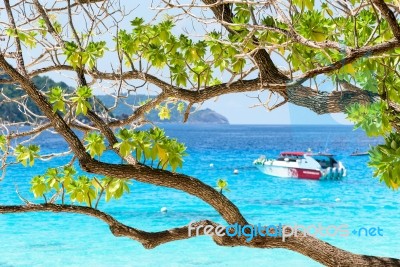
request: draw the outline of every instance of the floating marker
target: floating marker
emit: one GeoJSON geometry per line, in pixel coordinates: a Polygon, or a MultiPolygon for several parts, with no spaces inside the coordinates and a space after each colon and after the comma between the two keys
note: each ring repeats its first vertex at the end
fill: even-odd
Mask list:
{"type": "Polygon", "coordinates": [[[165,207],[163,207],[160,209],[161,213],[165,213],[169,210],[165,207]]]}
{"type": "Polygon", "coordinates": [[[233,172],[233,174],[238,174],[239,172],[236,168],[233,172]]]}
{"type": "Polygon", "coordinates": [[[212,163],[209,165],[212,169],[214,166],[214,164],[212,163]]]}
{"type": "Polygon", "coordinates": [[[336,198],[335,201],[336,202],[340,202],[342,200],[340,198],[336,198]]]}

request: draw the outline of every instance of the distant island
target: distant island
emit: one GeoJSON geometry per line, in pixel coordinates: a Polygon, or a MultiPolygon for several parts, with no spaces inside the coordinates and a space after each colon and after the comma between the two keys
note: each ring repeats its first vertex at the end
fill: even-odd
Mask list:
{"type": "MultiPolygon", "coordinates": [[[[229,124],[228,119],[222,115],[210,109],[202,109],[196,110],[195,108],[191,108],[191,113],[188,119],[187,123],[194,124],[229,124]]],[[[153,98],[151,96],[143,95],[137,94],[139,95],[130,95],[122,98],[118,100],[119,102],[118,106],[112,110],[112,114],[117,118],[121,119],[126,117],[133,112],[131,106],[137,106],[141,103],[153,98]]],[[[159,110],[153,110],[146,115],[146,118],[151,121],[157,123],[183,123],[184,117],[184,113],[188,105],[184,104],[183,112],[179,112],[176,107],[177,106],[170,105],[171,115],[169,120],[161,120],[158,115],[159,110]]],[[[96,95],[96,98],[102,102],[105,107],[109,108],[113,106],[116,99],[109,95],[96,95]]]]}
{"type": "MultiPolygon", "coordinates": [[[[222,115],[210,109],[202,109],[196,110],[192,107],[191,113],[187,122],[191,124],[229,124],[228,119],[222,115]]],[[[111,117],[121,119],[128,116],[133,112],[132,108],[127,105],[137,106],[153,97],[154,96],[138,95],[129,95],[119,100],[118,106],[109,113],[111,117]]],[[[26,117],[22,108],[12,101],[7,101],[3,95],[0,95],[0,120],[11,122],[26,122],[26,117]]],[[[170,108],[170,119],[166,120],[161,120],[158,115],[159,111],[157,110],[153,110],[145,115],[147,119],[155,123],[183,123],[184,114],[183,114],[187,107],[185,103],[183,112],[179,112],[175,106],[171,103],[170,108]]],[[[36,85],[41,91],[45,92],[49,91],[50,88],[58,86],[69,93],[73,92],[74,88],[69,86],[63,82],[57,82],[46,76],[38,76],[32,79],[36,85]]],[[[5,96],[11,99],[21,97],[24,93],[20,88],[15,85],[5,84],[0,84],[0,89],[5,96]]],[[[109,108],[114,105],[115,98],[109,95],[95,95],[96,101],[100,102],[100,105],[95,105],[96,109],[102,106],[109,108]]],[[[36,106],[29,98],[23,101],[28,109],[36,114],[42,114],[36,106]]],[[[7,79],[7,75],[0,75],[0,79],[7,79]]]]}
{"type": "MultiPolygon", "coordinates": [[[[25,92],[18,86],[11,84],[2,84],[0,81],[0,92],[2,93],[0,96],[0,121],[13,122],[11,123],[26,122],[27,120],[27,116],[26,112],[23,107],[14,102],[9,101],[13,99],[17,99],[21,102],[23,102],[30,111],[35,114],[42,114],[37,106],[33,102],[30,98],[21,99],[21,97],[25,95],[25,92]],[[5,99],[9,97],[9,100],[5,99]]],[[[56,87],[60,87],[67,92],[72,92],[74,89],[63,82],[56,82],[50,78],[46,76],[35,76],[32,80],[39,89],[44,92],[49,91],[50,88],[56,87]]],[[[3,74],[0,75],[0,79],[9,79],[9,76],[3,74]]]]}

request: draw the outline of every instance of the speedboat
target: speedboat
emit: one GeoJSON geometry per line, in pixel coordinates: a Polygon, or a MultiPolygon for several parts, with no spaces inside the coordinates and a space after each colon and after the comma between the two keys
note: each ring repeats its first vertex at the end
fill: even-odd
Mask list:
{"type": "Polygon", "coordinates": [[[360,152],[357,150],[356,150],[349,156],[366,156],[370,154],[367,152],[360,152]]]}
{"type": "Polygon", "coordinates": [[[275,159],[268,159],[262,156],[252,163],[262,172],[268,175],[280,177],[304,179],[321,180],[336,180],[340,179],[346,175],[346,170],[342,163],[334,159],[334,155],[330,154],[305,152],[281,152],[279,156],[275,159]]]}

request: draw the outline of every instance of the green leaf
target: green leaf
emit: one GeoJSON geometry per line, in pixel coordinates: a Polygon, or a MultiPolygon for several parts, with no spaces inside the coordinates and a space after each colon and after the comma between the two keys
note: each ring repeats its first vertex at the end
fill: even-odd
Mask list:
{"type": "Polygon", "coordinates": [[[106,50],[107,50],[106,43],[105,41],[102,41],[98,42],[89,42],[85,50],[82,54],[83,58],[82,59],[82,64],[87,64],[89,69],[93,69],[96,63],[97,59],[98,59],[103,57],[106,50]]]}
{"type": "Polygon", "coordinates": [[[76,115],[78,115],[82,113],[85,115],[87,114],[88,109],[91,109],[91,105],[90,104],[87,100],[88,98],[92,97],[92,89],[89,87],[85,86],[81,86],[77,88],[76,92],[76,96],[72,97],[71,96],[71,101],[75,103],[76,105],[76,115]]]}
{"type": "Polygon", "coordinates": [[[104,141],[104,137],[97,132],[90,132],[85,138],[86,143],[85,148],[86,146],[86,152],[87,150],[93,159],[95,156],[99,156],[100,157],[106,149],[105,143],[104,141]]]}
{"type": "Polygon", "coordinates": [[[177,110],[179,113],[183,113],[183,112],[185,108],[185,103],[183,102],[179,102],[177,106],[177,110]]]}
{"type": "Polygon", "coordinates": [[[35,198],[42,197],[48,190],[48,188],[44,176],[35,176],[31,181],[31,190],[33,193],[35,198]]]}
{"type": "Polygon", "coordinates": [[[237,73],[243,72],[242,71],[244,67],[246,62],[245,59],[241,58],[236,59],[233,63],[232,68],[232,70],[237,73]]]}
{"type": "Polygon", "coordinates": [[[92,181],[86,176],[82,175],[80,176],[79,176],[77,180],[73,180],[69,185],[67,188],[67,193],[70,194],[70,199],[79,203],[85,203],[89,206],[91,206],[92,202],[96,199],[97,195],[97,191],[93,185],[92,181]]]}
{"type": "Polygon", "coordinates": [[[6,136],[2,135],[0,135],[0,150],[5,151],[6,151],[6,142],[7,144],[6,136]]]}
{"type": "Polygon", "coordinates": [[[118,199],[122,197],[124,193],[128,193],[130,192],[129,185],[130,184],[127,180],[123,179],[119,179],[115,178],[105,177],[104,181],[103,179],[103,184],[107,184],[106,190],[106,194],[105,198],[107,202],[113,198],[118,199]]]}
{"type": "Polygon", "coordinates": [[[171,115],[170,112],[169,108],[168,108],[167,104],[164,106],[160,107],[158,115],[161,120],[165,120],[165,119],[169,120],[171,115]]]}
{"type": "Polygon", "coordinates": [[[46,183],[49,189],[53,189],[58,190],[60,185],[60,179],[58,171],[56,168],[52,168],[48,169],[45,175],[46,179],[46,183]]]}
{"type": "Polygon", "coordinates": [[[392,131],[392,127],[390,123],[391,116],[386,110],[384,102],[376,102],[376,103],[365,105],[361,105],[357,103],[350,106],[346,109],[347,118],[351,121],[355,123],[355,129],[360,127],[365,130],[368,136],[377,136],[384,135],[392,131]]]}
{"type": "Polygon", "coordinates": [[[369,166],[374,168],[374,176],[379,177],[381,182],[385,182],[386,185],[390,188],[397,190],[400,184],[400,149],[397,144],[400,144],[400,135],[397,133],[391,133],[384,137],[384,144],[379,145],[371,148],[369,152],[370,156],[370,160],[368,163],[369,166]]]}
{"type": "Polygon", "coordinates": [[[27,147],[20,144],[15,148],[15,149],[14,153],[18,162],[20,162],[24,165],[22,166],[27,166],[29,161],[29,166],[33,166],[34,164],[34,159],[39,157],[39,153],[40,149],[39,146],[35,145],[32,145],[32,144],[27,147]]]}
{"type": "Polygon", "coordinates": [[[63,91],[61,87],[55,87],[51,89],[50,88],[49,97],[49,101],[52,105],[53,103],[53,112],[60,111],[65,113],[65,103],[63,97],[63,91]]]}
{"type": "Polygon", "coordinates": [[[132,130],[130,130],[123,128],[125,129],[121,129],[116,135],[116,137],[120,139],[122,141],[113,145],[114,148],[119,148],[120,154],[124,157],[128,156],[134,148],[134,144],[132,140],[134,136],[134,134],[132,130]]]}
{"type": "Polygon", "coordinates": [[[228,184],[227,180],[223,179],[218,179],[216,185],[216,189],[222,193],[224,191],[231,191],[228,188],[228,184]]]}
{"type": "Polygon", "coordinates": [[[68,188],[68,187],[72,182],[74,178],[73,177],[77,172],[73,166],[65,166],[63,169],[63,179],[62,177],[61,181],[63,184],[64,188],[68,188]]]}
{"type": "Polygon", "coordinates": [[[139,17],[136,17],[135,19],[131,21],[131,25],[135,27],[137,27],[143,25],[144,21],[144,19],[139,17]]]}

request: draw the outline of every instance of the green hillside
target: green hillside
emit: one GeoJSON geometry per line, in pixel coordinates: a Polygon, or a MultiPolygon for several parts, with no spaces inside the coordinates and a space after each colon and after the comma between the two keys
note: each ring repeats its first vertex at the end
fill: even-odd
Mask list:
{"type": "MultiPolygon", "coordinates": [[[[23,122],[28,121],[23,107],[11,101],[8,101],[7,98],[16,99],[26,105],[32,113],[41,115],[41,113],[37,106],[28,98],[26,97],[22,99],[21,97],[25,95],[23,90],[14,85],[6,84],[0,84],[0,88],[5,96],[0,95],[0,120],[11,122],[23,122]]],[[[131,95],[126,98],[120,99],[117,108],[110,112],[110,116],[117,118],[125,118],[134,111],[128,105],[136,105],[149,99],[149,97],[144,95],[131,95]]],[[[193,114],[190,115],[188,123],[200,123],[223,124],[229,124],[228,120],[223,116],[209,109],[201,110],[196,111],[192,109],[193,114]]],[[[73,92],[74,88],[69,86],[63,82],[57,82],[46,76],[38,76],[32,79],[35,84],[41,91],[46,92],[51,88],[59,86],[66,92],[73,92]]],[[[147,119],[156,123],[158,122],[181,123],[183,122],[183,114],[178,111],[173,105],[170,105],[171,111],[171,118],[168,120],[161,120],[158,115],[159,111],[157,110],[153,110],[148,114],[146,115],[147,119]]],[[[114,98],[108,95],[99,95],[95,97],[106,106],[108,109],[114,105],[114,98]]],[[[94,105],[96,110],[102,109],[101,105],[94,105]]],[[[0,79],[7,79],[7,75],[0,75],[0,79]]]]}
{"type": "MultiPolygon", "coordinates": [[[[12,99],[17,99],[26,94],[23,90],[14,85],[8,84],[0,84],[0,89],[5,96],[0,95],[0,119],[5,121],[12,122],[22,122],[27,121],[26,116],[24,113],[23,107],[19,107],[17,103],[7,101],[5,97],[12,99]]],[[[38,88],[43,91],[48,91],[50,88],[59,86],[66,91],[70,92],[74,89],[63,82],[56,82],[46,76],[38,76],[33,78],[33,81],[38,88]]],[[[30,111],[36,114],[41,114],[37,106],[28,98],[18,100],[26,105],[30,111]]],[[[0,75],[0,79],[7,79],[8,76],[4,75],[0,75]]]]}
{"type": "MultiPolygon", "coordinates": [[[[118,100],[118,104],[116,108],[111,111],[115,117],[120,118],[128,117],[127,116],[132,113],[132,106],[137,106],[146,101],[152,98],[152,96],[142,95],[129,95],[118,100]]],[[[222,115],[210,109],[206,109],[196,110],[193,107],[191,110],[192,114],[189,115],[188,123],[194,123],[198,124],[202,123],[213,124],[229,124],[229,121],[222,115]]],[[[146,115],[146,118],[151,121],[156,123],[160,122],[173,123],[182,123],[184,119],[183,112],[179,112],[176,105],[169,104],[171,115],[169,120],[161,120],[158,114],[160,110],[153,109],[150,113],[146,115]]],[[[113,107],[116,99],[108,95],[97,95],[96,97],[108,108],[113,107]]],[[[188,105],[184,104],[184,112],[186,109],[188,105]]]]}

